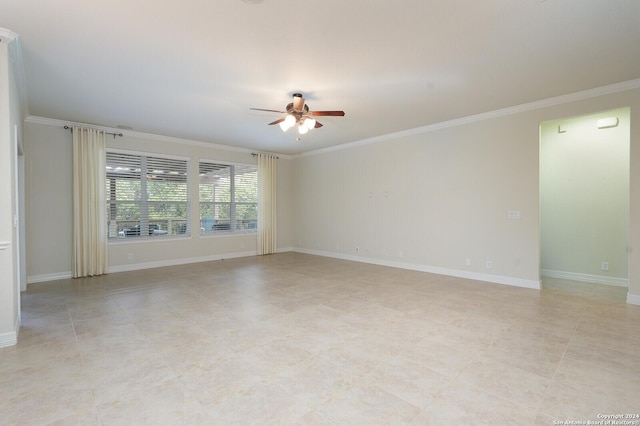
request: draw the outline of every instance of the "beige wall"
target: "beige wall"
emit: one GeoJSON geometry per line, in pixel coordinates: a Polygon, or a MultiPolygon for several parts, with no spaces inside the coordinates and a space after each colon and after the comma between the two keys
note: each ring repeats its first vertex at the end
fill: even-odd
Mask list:
{"type": "Polygon", "coordinates": [[[35,275],[45,275],[53,279],[70,275],[71,268],[72,202],[72,150],[69,132],[62,128],[25,124],[25,186],[26,198],[25,203],[26,225],[26,261],[28,281],[35,275]]]}
{"type": "MultiPolygon", "coordinates": [[[[27,223],[27,272],[30,282],[70,276],[71,266],[72,198],[71,192],[72,178],[71,164],[72,160],[71,134],[61,126],[28,121],[26,125],[27,223]]],[[[159,240],[109,243],[109,272],[256,254],[256,234],[225,236],[202,236],[197,233],[187,238],[170,238],[159,240]]],[[[190,158],[190,181],[198,182],[198,159],[208,159],[241,164],[255,164],[257,160],[247,151],[234,151],[205,144],[134,134],[116,138],[109,137],[107,141],[108,147],[139,152],[173,155],[190,158]]],[[[278,163],[278,211],[282,213],[278,223],[278,249],[285,249],[291,246],[290,205],[290,193],[287,189],[287,183],[290,179],[290,160],[281,157],[278,163]]],[[[199,229],[197,185],[190,185],[192,229],[199,229]]]]}
{"type": "Polygon", "coordinates": [[[630,294],[633,302],[640,294],[640,260],[634,246],[640,243],[640,184],[634,184],[640,172],[640,133],[632,131],[640,127],[640,89],[633,89],[571,101],[563,99],[529,108],[512,109],[500,114],[489,114],[481,120],[466,119],[448,126],[437,126],[384,141],[305,155],[296,159],[294,166],[294,242],[301,251],[518,285],[535,287],[540,278],[539,182],[539,127],[543,121],[581,115],[623,107],[631,107],[631,163],[630,294]],[[522,219],[511,220],[506,216],[509,210],[521,212],[522,219]],[[488,260],[493,268],[485,267],[488,260]]]}
{"type": "Polygon", "coordinates": [[[628,109],[624,108],[586,116],[547,121],[541,125],[540,168],[541,262],[543,275],[562,277],[578,280],[601,282],[610,284],[625,285],[628,277],[629,197],[629,160],[630,114],[628,109]],[[607,117],[617,117],[619,122],[615,127],[598,129],[596,120],[607,117]],[[608,263],[608,270],[602,270],[602,261],[608,263]]]}
{"type": "Polygon", "coordinates": [[[538,124],[514,116],[475,123],[394,139],[360,147],[298,158],[295,165],[296,177],[295,203],[297,211],[296,239],[304,250],[329,252],[341,256],[453,275],[470,276],[534,288],[538,285],[538,204],[537,152],[538,124]],[[507,220],[508,210],[516,210],[522,213],[521,220],[507,220]],[[492,268],[486,268],[486,262],[491,262],[492,268]]]}

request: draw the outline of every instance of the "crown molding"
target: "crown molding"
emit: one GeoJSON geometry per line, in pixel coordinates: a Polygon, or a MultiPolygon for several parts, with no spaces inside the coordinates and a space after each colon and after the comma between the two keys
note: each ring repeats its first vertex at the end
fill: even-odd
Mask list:
{"type": "MultiPolygon", "coordinates": [[[[640,88],[640,78],[623,82],[528,103],[445,121],[402,131],[368,138],[322,149],[291,155],[276,153],[269,153],[288,160],[348,149],[431,132],[515,114],[559,105],[640,88]]],[[[121,133],[127,136],[135,137],[171,143],[218,149],[235,152],[252,153],[257,150],[233,147],[228,145],[217,144],[193,140],[109,127],[27,115],[25,122],[56,126],[70,125],[87,126],[110,132],[121,133]]]]}
{"type": "Polygon", "coordinates": [[[0,42],[6,43],[8,44],[15,40],[19,38],[18,34],[17,34],[10,30],[4,28],[0,28],[0,42]]]}
{"type": "Polygon", "coordinates": [[[297,158],[315,155],[347,149],[415,135],[427,133],[443,129],[455,127],[477,122],[559,105],[606,95],[640,88],[640,78],[627,81],[546,99],[468,116],[432,124],[402,131],[373,137],[335,146],[294,155],[293,158],[297,158]]]}
{"type": "MultiPolygon", "coordinates": [[[[89,127],[108,132],[121,134],[125,136],[176,144],[195,146],[205,148],[213,148],[227,151],[253,154],[257,150],[234,147],[227,145],[205,142],[168,136],[123,129],[84,123],[37,116],[28,116],[24,122],[58,127],[71,126],[89,127]]],[[[288,159],[292,159],[292,156],[275,153],[272,153],[280,158],[288,159]]]]}

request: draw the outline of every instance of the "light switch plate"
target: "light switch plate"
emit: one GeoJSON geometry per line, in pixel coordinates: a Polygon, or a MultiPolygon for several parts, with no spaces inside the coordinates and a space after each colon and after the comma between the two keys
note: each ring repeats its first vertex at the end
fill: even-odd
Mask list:
{"type": "Polygon", "coordinates": [[[509,210],[507,213],[507,218],[510,220],[519,220],[522,218],[522,214],[521,211],[517,210],[509,210]]]}

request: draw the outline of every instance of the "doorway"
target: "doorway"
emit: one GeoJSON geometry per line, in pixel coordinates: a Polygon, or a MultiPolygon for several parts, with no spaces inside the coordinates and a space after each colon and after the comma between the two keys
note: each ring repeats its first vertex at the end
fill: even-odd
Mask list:
{"type": "Polygon", "coordinates": [[[610,292],[616,299],[625,295],[628,287],[629,195],[630,145],[630,108],[620,108],[584,116],[547,121],[540,124],[540,192],[541,274],[543,287],[550,288],[561,286],[571,293],[585,295],[610,292]]]}

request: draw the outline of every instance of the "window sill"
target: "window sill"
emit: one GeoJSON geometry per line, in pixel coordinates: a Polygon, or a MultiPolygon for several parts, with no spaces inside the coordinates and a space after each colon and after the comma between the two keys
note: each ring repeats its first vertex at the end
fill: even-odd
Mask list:
{"type": "Polygon", "coordinates": [[[257,232],[254,230],[250,231],[233,232],[227,231],[220,231],[205,233],[200,233],[200,238],[212,238],[231,237],[257,235],[257,232]]]}
{"type": "Polygon", "coordinates": [[[144,238],[138,237],[124,237],[114,238],[108,239],[108,245],[121,245],[130,244],[151,243],[155,243],[167,241],[182,241],[191,239],[194,237],[191,235],[176,235],[174,236],[160,236],[144,238]]]}

